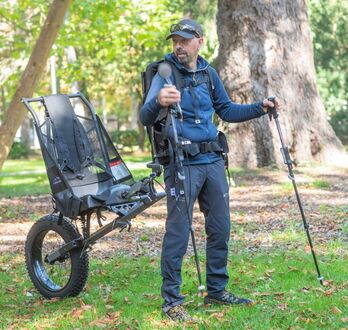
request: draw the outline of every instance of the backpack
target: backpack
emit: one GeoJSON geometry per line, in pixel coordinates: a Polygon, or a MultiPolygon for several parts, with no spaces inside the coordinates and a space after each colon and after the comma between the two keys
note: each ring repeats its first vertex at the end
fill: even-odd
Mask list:
{"type": "MultiPolygon", "coordinates": [[[[168,163],[169,159],[169,155],[173,152],[170,143],[167,138],[166,129],[169,125],[167,113],[166,111],[160,111],[159,115],[155,123],[151,126],[147,126],[146,130],[150,141],[153,163],[163,165],[168,163]]],[[[168,61],[160,60],[149,64],[141,75],[142,79],[142,93],[143,97],[142,102],[144,104],[148,93],[150,89],[152,80],[158,71],[158,67],[162,62],[166,62],[171,66],[173,79],[173,83],[181,93],[185,86],[184,81],[184,76],[174,64],[168,61]]],[[[211,67],[207,67],[203,72],[203,78],[202,82],[208,82],[208,88],[211,99],[213,94],[214,88],[212,77],[211,67]]]]}

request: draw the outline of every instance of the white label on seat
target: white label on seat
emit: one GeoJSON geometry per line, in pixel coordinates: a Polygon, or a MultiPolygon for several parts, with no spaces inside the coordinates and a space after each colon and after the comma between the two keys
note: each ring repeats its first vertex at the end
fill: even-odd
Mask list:
{"type": "Polygon", "coordinates": [[[124,178],[129,176],[130,174],[127,168],[123,162],[122,160],[117,160],[110,162],[110,168],[113,175],[116,180],[120,180],[124,178]]]}

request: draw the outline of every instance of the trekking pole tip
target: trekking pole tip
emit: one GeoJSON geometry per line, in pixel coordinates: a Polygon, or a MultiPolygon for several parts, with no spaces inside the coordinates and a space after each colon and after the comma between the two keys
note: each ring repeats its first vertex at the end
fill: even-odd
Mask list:
{"type": "Polygon", "coordinates": [[[198,295],[201,296],[205,296],[205,286],[201,284],[201,286],[200,284],[198,288],[199,292],[198,295]]]}

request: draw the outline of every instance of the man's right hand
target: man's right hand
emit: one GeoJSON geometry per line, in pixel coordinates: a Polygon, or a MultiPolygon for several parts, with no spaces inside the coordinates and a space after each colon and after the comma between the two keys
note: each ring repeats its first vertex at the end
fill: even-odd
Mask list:
{"type": "Polygon", "coordinates": [[[179,103],[181,101],[181,97],[180,93],[176,88],[175,86],[171,85],[164,85],[164,86],[160,91],[157,97],[158,101],[162,107],[167,107],[171,105],[179,103]]]}

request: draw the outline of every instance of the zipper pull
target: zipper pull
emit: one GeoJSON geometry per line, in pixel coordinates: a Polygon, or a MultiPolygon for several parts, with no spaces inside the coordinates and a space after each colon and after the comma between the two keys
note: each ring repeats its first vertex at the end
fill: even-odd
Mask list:
{"type": "Polygon", "coordinates": [[[197,81],[195,75],[195,73],[194,71],[192,78],[196,85],[197,81]]]}

